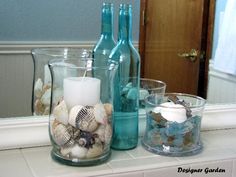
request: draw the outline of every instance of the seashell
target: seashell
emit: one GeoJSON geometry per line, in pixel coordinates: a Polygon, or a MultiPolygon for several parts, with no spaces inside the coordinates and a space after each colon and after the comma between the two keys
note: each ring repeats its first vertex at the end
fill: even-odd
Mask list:
{"type": "Polygon", "coordinates": [[[70,129],[64,125],[62,124],[58,124],[53,130],[53,136],[56,143],[57,144],[61,146],[61,145],[65,145],[71,138],[71,136],[70,129]]]}
{"type": "Polygon", "coordinates": [[[96,130],[98,126],[97,120],[96,122],[93,111],[94,110],[90,107],[82,106],[78,105],[72,108],[69,114],[69,123],[73,126],[80,129],[80,130],[85,131],[92,132],[96,130]]]}
{"type": "Polygon", "coordinates": [[[88,148],[92,147],[92,146],[95,142],[95,138],[98,136],[95,134],[93,134],[89,132],[83,131],[80,132],[80,137],[76,140],[80,146],[82,146],[86,148],[88,148]]]}
{"type": "Polygon", "coordinates": [[[79,138],[78,143],[80,146],[85,147],[87,142],[85,138],[79,138]]]}
{"type": "Polygon", "coordinates": [[[37,99],[34,104],[34,109],[36,110],[34,110],[36,115],[42,115],[44,112],[45,107],[41,101],[40,99],[37,99]]]}
{"type": "Polygon", "coordinates": [[[49,106],[50,105],[51,93],[51,88],[49,89],[43,94],[41,98],[41,102],[45,105],[49,106]]]}
{"type": "Polygon", "coordinates": [[[105,128],[105,142],[104,140],[105,144],[109,144],[111,140],[112,136],[112,128],[111,124],[107,124],[105,128]]]}
{"type": "Polygon", "coordinates": [[[149,94],[148,90],[144,89],[141,88],[139,91],[139,100],[144,100],[146,96],[150,95],[149,94]]]}
{"type": "Polygon", "coordinates": [[[96,104],[94,107],[94,114],[95,120],[99,123],[103,124],[107,124],[108,118],[106,112],[106,111],[103,104],[99,103],[100,104],[96,104]]]}
{"type": "Polygon", "coordinates": [[[43,83],[41,79],[42,78],[38,78],[36,82],[35,81],[34,92],[36,98],[40,98],[42,96],[43,92],[43,83]]]}
{"type": "Polygon", "coordinates": [[[61,147],[66,148],[73,147],[75,145],[76,141],[75,140],[71,138],[66,144],[61,147]]]}
{"type": "Polygon", "coordinates": [[[61,99],[62,101],[63,95],[63,91],[61,89],[57,88],[58,89],[54,89],[53,92],[53,104],[56,104],[56,106],[59,102],[60,104],[61,99]]]}
{"type": "Polygon", "coordinates": [[[87,148],[79,146],[80,145],[75,144],[72,148],[70,152],[70,155],[75,158],[85,158],[87,154],[88,150],[87,148]]]}
{"type": "Polygon", "coordinates": [[[73,129],[73,134],[72,135],[73,139],[76,139],[80,137],[80,130],[78,129],[73,128],[74,130],[73,129]]]}
{"type": "Polygon", "coordinates": [[[102,125],[98,125],[100,126],[95,130],[97,131],[94,131],[94,135],[95,133],[101,141],[104,142],[105,142],[105,127],[107,126],[100,124],[102,125]]]}
{"type": "Polygon", "coordinates": [[[68,123],[74,127],[76,127],[76,120],[78,112],[84,107],[79,105],[78,105],[76,106],[75,106],[70,110],[69,115],[68,123]]]}
{"type": "Polygon", "coordinates": [[[93,148],[89,148],[86,156],[88,158],[93,158],[98,156],[102,154],[103,152],[103,146],[101,142],[97,141],[96,140],[97,144],[96,142],[92,147],[93,148]]]}
{"type": "Polygon", "coordinates": [[[67,147],[61,147],[60,150],[61,155],[69,158],[69,155],[73,147],[74,146],[68,146],[70,147],[65,146],[67,147]]]}
{"type": "Polygon", "coordinates": [[[61,123],[55,119],[54,118],[52,125],[52,129],[54,132],[54,129],[61,123]]]}
{"type": "Polygon", "coordinates": [[[43,115],[49,115],[50,110],[50,106],[47,106],[44,110],[43,115]]]}
{"type": "Polygon", "coordinates": [[[113,107],[112,104],[106,103],[105,105],[104,103],[104,108],[106,112],[107,116],[111,116],[112,114],[113,107]]]}
{"type": "Polygon", "coordinates": [[[43,92],[47,92],[45,91],[51,88],[51,84],[47,84],[43,85],[43,92]]]}
{"type": "Polygon", "coordinates": [[[138,98],[139,92],[137,88],[131,88],[127,94],[127,99],[136,100],[134,99],[138,98]]]}
{"type": "Polygon", "coordinates": [[[68,123],[68,119],[69,119],[67,107],[65,102],[64,100],[61,102],[54,108],[53,113],[53,114],[57,120],[65,125],[69,124],[68,123]]]}

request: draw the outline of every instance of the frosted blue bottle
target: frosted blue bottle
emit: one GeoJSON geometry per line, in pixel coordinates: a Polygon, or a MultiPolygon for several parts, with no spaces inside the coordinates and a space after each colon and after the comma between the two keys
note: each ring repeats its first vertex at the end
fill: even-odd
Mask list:
{"type": "Polygon", "coordinates": [[[140,72],[140,57],[137,51],[134,47],[132,43],[132,6],[128,4],[120,4],[119,17],[119,23],[118,42],[114,49],[111,52],[109,58],[119,63],[118,69],[115,78],[114,98],[113,127],[113,133],[112,144],[111,146],[113,149],[122,150],[132,149],[136,147],[138,142],[138,118],[139,100],[139,96],[138,92],[139,88],[140,72]]]}
{"type": "MultiPolygon", "coordinates": [[[[95,46],[93,50],[94,66],[98,66],[97,67],[101,66],[105,66],[105,64],[108,61],[111,50],[115,47],[115,43],[113,33],[113,4],[111,3],[103,3],[102,9],[101,22],[101,35],[99,40],[95,46]]],[[[95,70],[93,74],[95,74],[93,75],[101,80],[101,86],[103,90],[104,90],[108,89],[107,84],[108,84],[106,79],[105,81],[106,76],[104,75],[105,73],[98,70],[95,70]]],[[[101,97],[103,101],[108,101],[107,99],[109,98],[107,94],[104,94],[109,92],[107,91],[103,91],[101,97]]]]}

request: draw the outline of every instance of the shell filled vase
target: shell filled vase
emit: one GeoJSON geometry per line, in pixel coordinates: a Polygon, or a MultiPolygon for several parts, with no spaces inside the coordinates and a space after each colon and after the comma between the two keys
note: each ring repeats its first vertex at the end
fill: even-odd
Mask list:
{"type": "MultiPolygon", "coordinates": [[[[33,87],[32,92],[32,103],[31,107],[33,115],[39,116],[44,115],[48,115],[49,113],[50,106],[51,92],[51,77],[48,65],[48,63],[51,59],[55,59],[59,57],[65,58],[78,56],[76,57],[87,57],[91,55],[91,51],[85,49],[77,48],[68,48],[60,47],[58,48],[36,48],[32,50],[32,56],[34,67],[33,87]]],[[[54,94],[59,92],[58,97],[60,94],[60,90],[54,90],[54,94]]]]}
{"type": "Polygon", "coordinates": [[[106,60],[103,64],[94,66],[95,59],[86,57],[73,57],[65,58],[61,57],[49,61],[49,67],[52,78],[52,88],[49,130],[50,138],[53,147],[51,154],[53,159],[65,164],[79,166],[96,165],[106,161],[110,155],[110,145],[112,134],[112,121],[111,117],[113,112],[113,79],[118,65],[115,62],[106,60]],[[56,94],[54,90],[60,90],[56,94]]]}

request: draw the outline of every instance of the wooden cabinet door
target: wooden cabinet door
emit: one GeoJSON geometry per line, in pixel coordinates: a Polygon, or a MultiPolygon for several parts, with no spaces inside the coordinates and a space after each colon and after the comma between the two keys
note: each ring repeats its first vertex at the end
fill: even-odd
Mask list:
{"type": "Polygon", "coordinates": [[[144,61],[141,62],[144,72],[143,77],[165,81],[167,85],[167,92],[181,92],[193,94],[197,94],[198,89],[199,67],[200,61],[199,56],[199,52],[201,49],[202,31],[204,6],[204,0],[147,0],[146,8],[145,41],[144,61]],[[193,49],[198,52],[196,57],[190,57],[190,51],[193,49]]]}

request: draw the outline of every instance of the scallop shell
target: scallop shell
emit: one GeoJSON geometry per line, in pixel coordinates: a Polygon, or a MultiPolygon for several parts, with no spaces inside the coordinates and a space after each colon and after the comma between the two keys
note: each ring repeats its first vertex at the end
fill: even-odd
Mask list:
{"type": "Polygon", "coordinates": [[[112,114],[113,107],[112,104],[108,103],[106,103],[105,105],[104,103],[104,108],[106,112],[107,116],[111,116],[112,114]]]}
{"type": "Polygon", "coordinates": [[[53,111],[53,115],[54,115],[56,120],[57,120],[65,125],[69,124],[68,123],[68,119],[69,119],[67,107],[65,102],[63,99],[63,101],[59,103],[60,104],[56,106],[53,111]]]}
{"type": "Polygon", "coordinates": [[[58,124],[53,130],[53,136],[56,143],[57,144],[61,146],[61,145],[65,145],[71,138],[71,132],[70,128],[69,128],[62,124],[58,124]]]}
{"type": "Polygon", "coordinates": [[[96,140],[97,144],[96,142],[92,147],[93,148],[89,148],[86,156],[88,158],[93,158],[98,156],[102,154],[103,152],[103,146],[101,142],[97,141],[96,140]]]}
{"type": "Polygon", "coordinates": [[[75,144],[72,148],[70,152],[70,155],[75,158],[81,158],[81,159],[86,157],[88,151],[87,148],[79,146],[80,145],[75,144]]]}
{"type": "Polygon", "coordinates": [[[94,112],[95,120],[99,123],[103,124],[107,124],[108,118],[106,112],[106,111],[103,104],[99,103],[98,105],[97,103],[94,107],[94,112]]]}
{"type": "Polygon", "coordinates": [[[40,98],[42,96],[43,92],[43,83],[41,79],[42,78],[38,78],[36,82],[35,81],[34,92],[36,98],[40,98]]]}
{"type": "Polygon", "coordinates": [[[98,125],[97,120],[96,122],[95,117],[93,113],[93,109],[90,107],[83,106],[77,105],[72,108],[69,114],[69,123],[73,126],[77,128],[78,128],[83,131],[92,132],[97,129],[98,125]]]}

